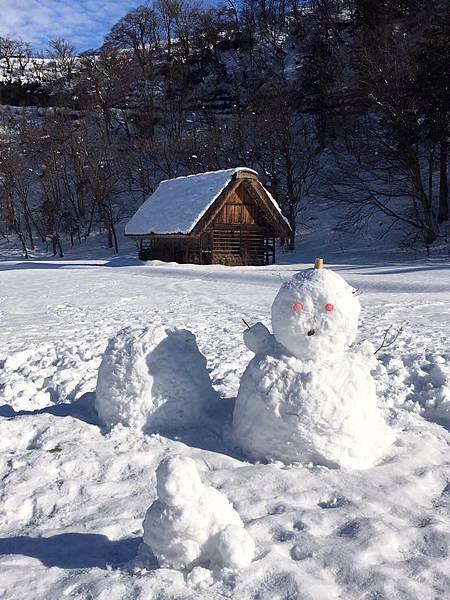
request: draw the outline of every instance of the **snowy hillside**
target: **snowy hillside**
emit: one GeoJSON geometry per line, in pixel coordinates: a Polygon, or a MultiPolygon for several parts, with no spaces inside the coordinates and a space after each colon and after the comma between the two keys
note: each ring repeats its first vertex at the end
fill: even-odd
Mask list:
{"type": "MultiPolygon", "coordinates": [[[[375,376],[379,404],[397,440],[381,463],[365,471],[350,472],[305,464],[250,464],[230,442],[231,413],[241,374],[253,355],[243,344],[243,317],[250,325],[261,319],[270,328],[270,306],[282,282],[309,264],[287,264],[256,268],[199,267],[157,263],[141,264],[133,258],[35,262],[4,262],[0,264],[0,447],[1,494],[0,511],[0,597],[8,600],[77,598],[118,599],[307,599],[312,600],[388,598],[443,599],[449,596],[450,496],[449,487],[450,361],[448,338],[450,322],[450,267],[445,260],[379,260],[369,253],[337,253],[335,270],[359,290],[362,307],[358,338],[380,346],[386,328],[404,328],[395,344],[379,352],[375,376]],[[193,332],[206,359],[212,381],[221,401],[209,428],[192,428],[179,433],[137,434],[120,424],[108,432],[99,426],[94,404],[97,370],[108,339],[125,326],[180,326],[193,332]],[[193,458],[204,483],[223,493],[235,508],[256,545],[256,557],[250,566],[241,570],[196,568],[190,573],[159,567],[141,552],[142,523],[147,510],[156,497],[155,470],[163,456],[174,453],[193,458]]],[[[314,250],[304,247],[304,260],[314,250]]]]}
{"type": "Polygon", "coordinates": [[[13,57],[8,60],[0,59],[0,83],[4,84],[17,83],[23,84],[38,83],[55,80],[60,75],[54,61],[48,58],[36,57],[29,55],[25,55],[21,57],[13,57]]]}

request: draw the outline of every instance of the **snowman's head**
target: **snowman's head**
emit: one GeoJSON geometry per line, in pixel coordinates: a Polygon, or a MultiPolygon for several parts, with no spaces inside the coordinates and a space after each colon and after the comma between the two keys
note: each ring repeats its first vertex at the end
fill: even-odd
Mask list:
{"type": "Polygon", "coordinates": [[[360,306],[356,290],[346,283],[341,276],[327,269],[309,269],[298,273],[290,280],[282,285],[272,305],[272,325],[275,339],[293,355],[302,360],[324,359],[350,345],[356,338],[360,306]]]}
{"type": "Polygon", "coordinates": [[[203,489],[203,485],[194,461],[188,457],[176,455],[167,457],[163,459],[156,470],[157,490],[159,500],[168,505],[178,506],[195,501],[201,494],[203,489]]]}

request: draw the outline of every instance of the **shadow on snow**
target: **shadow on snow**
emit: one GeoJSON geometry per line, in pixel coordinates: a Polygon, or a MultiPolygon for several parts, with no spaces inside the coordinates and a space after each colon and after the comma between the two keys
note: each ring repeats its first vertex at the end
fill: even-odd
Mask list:
{"type": "Polygon", "coordinates": [[[104,569],[110,566],[116,566],[129,561],[136,557],[141,538],[126,538],[112,542],[105,535],[81,533],[66,533],[47,537],[33,537],[21,536],[5,538],[0,538],[0,555],[22,555],[38,559],[44,566],[72,569],[95,567],[104,569]]]}
{"type": "Polygon", "coordinates": [[[139,266],[143,264],[140,260],[131,256],[118,256],[102,262],[97,262],[93,259],[80,260],[76,261],[67,258],[57,259],[59,258],[48,259],[10,260],[0,260],[0,271],[23,270],[45,270],[100,267],[130,267],[139,266]]]}
{"type": "MultiPolygon", "coordinates": [[[[245,460],[244,456],[230,443],[224,441],[230,437],[222,430],[231,428],[231,417],[235,399],[222,399],[220,403],[221,407],[213,416],[210,427],[191,428],[172,431],[158,431],[148,432],[148,435],[156,434],[176,442],[180,442],[190,447],[227,455],[238,460],[245,460]]],[[[109,430],[103,426],[95,408],[95,392],[88,392],[72,403],[64,403],[52,405],[39,409],[31,411],[24,410],[16,411],[8,404],[0,406],[0,417],[9,418],[20,416],[31,416],[43,414],[48,414],[58,417],[71,417],[92,425],[98,426],[104,434],[109,430]]]]}
{"type": "Polygon", "coordinates": [[[11,417],[29,415],[49,414],[60,417],[65,417],[69,416],[93,425],[101,425],[95,406],[95,393],[90,392],[83,395],[73,403],[64,403],[51,405],[43,408],[31,411],[24,410],[16,411],[8,404],[0,406],[0,417],[11,417]]]}

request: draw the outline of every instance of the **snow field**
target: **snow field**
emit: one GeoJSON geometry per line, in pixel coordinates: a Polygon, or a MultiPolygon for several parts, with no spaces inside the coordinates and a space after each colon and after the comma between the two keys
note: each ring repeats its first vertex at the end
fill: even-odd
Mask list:
{"type": "Polygon", "coordinates": [[[227,443],[233,402],[241,375],[253,355],[242,342],[243,318],[251,325],[260,320],[270,327],[270,307],[281,282],[303,266],[254,269],[199,268],[156,264],[110,268],[87,263],[78,266],[55,263],[27,268],[10,268],[0,273],[0,399],[0,538],[1,598],[151,599],[294,599],[446,598],[450,585],[449,560],[449,435],[442,415],[448,399],[449,265],[445,264],[342,266],[338,270],[350,284],[360,288],[363,308],[358,339],[379,343],[387,326],[406,324],[395,345],[379,353],[379,365],[374,374],[378,399],[398,437],[380,464],[365,471],[348,472],[303,464],[249,464],[227,443]],[[190,329],[196,336],[199,349],[207,358],[211,381],[222,397],[223,409],[210,429],[190,429],[175,436],[145,435],[119,425],[108,432],[98,426],[93,409],[96,373],[108,340],[125,326],[145,327],[150,324],[190,329]],[[189,574],[153,565],[139,554],[144,513],[157,497],[154,471],[167,453],[194,458],[203,483],[223,493],[233,505],[256,544],[256,558],[248,568],[238,570],[196,568],[189,574]]]}

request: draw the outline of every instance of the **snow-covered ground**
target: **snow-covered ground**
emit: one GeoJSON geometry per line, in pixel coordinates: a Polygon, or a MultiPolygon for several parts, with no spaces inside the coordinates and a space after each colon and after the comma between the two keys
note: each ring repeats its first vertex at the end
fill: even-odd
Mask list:
{"type": "Polygon", "coordinates": [[[450,597],[450,434],[450,268],[447,260],[388,261],[343,253],[335,256],[335,270],[360,291],[362,308],[358,338],[379,345],[387,328],[404,329],[394,345],[378,353],[379,365],[375,375],[380,404],[398,439],[381,464],[365,471],[349,472],[305,465],[249,464],[229,442],[231,414],[241,374],[253,355],[242,342],[243,318],[250,324],[260,320],[270,327],[270,306],[282,282],[307,264],[287,264],[256,268],[204,267],[156,263],[142,264],[132,258],[0,263],[0,598],[5,599],[200,599],[226,598],[265,600],[442,599],[450,597]],[[123,327],[150,325],[179,326],[191,330],[208,362],[211,379],[221,397],[222,409],[211,427],[172,434],[139,435],[120,425],[107,432],[100,428],[93,407],[97,370],[108,339],[123,327]],[[169,452],[193,457],[205,483],[221,491],[232,502],[256,544],[256,558],[248,569],[186,572],[158,568],[138,554],[145,512],[155,499],[155,468],[169,452]]]}

